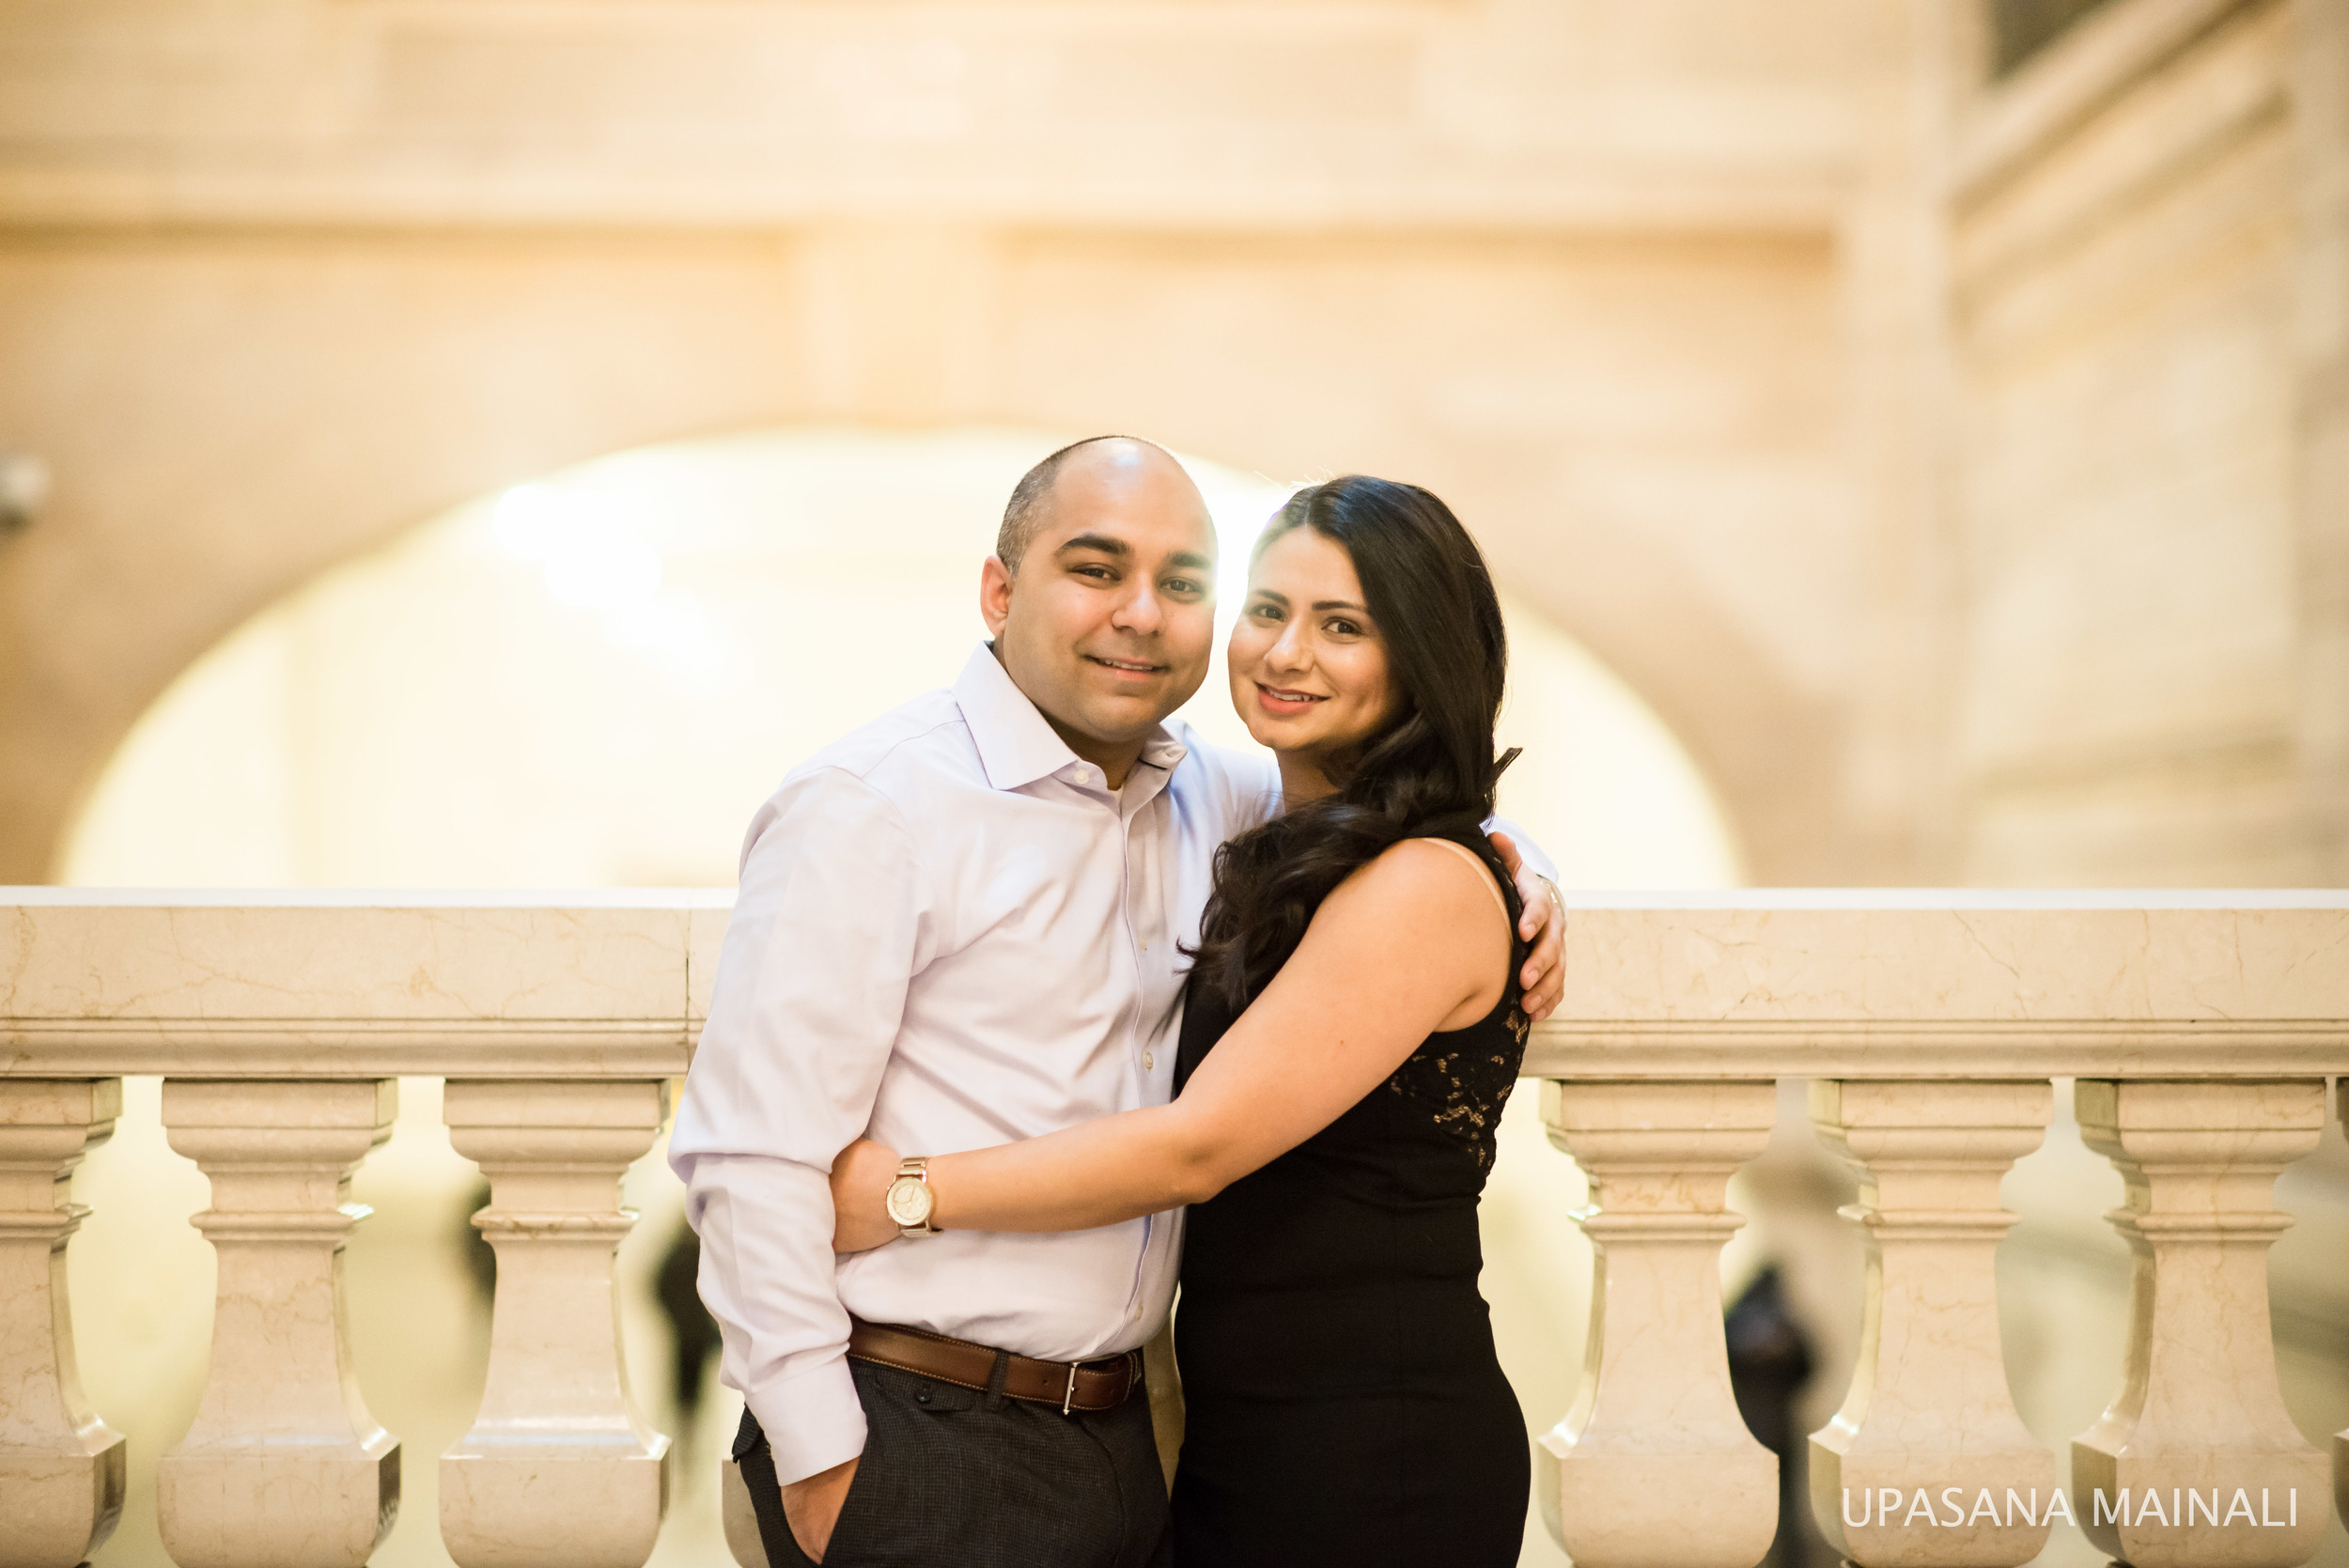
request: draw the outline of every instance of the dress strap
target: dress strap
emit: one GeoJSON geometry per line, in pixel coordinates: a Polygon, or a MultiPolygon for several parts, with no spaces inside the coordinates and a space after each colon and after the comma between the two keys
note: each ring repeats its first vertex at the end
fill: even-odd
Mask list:
{"type": "Polygon", "coordinates": [[[1504,924],[1510,924],[1514,936],[1514,923],[1510,918],[1507,903],[1501,891],[1490,866],[1471,849],[1451,839],[1439,837],[1431,837],[1426,841],[1441,845],[1456,853],[1482,873],[1481,878],[1504,916],[1504,924]]]}

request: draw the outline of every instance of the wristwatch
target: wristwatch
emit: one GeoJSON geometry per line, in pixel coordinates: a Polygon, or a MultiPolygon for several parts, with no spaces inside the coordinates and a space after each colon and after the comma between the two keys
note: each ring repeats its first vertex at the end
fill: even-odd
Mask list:
{"type": "Polygon", "coordinates": [[[898,1224],[902,1235],[908,1238],[936,1235],[941,1232],[930,1222],[934,1205],[934,1193],[927,1185],[926,1172],[927,1157],[913,1157],[902,1159],[897,1175],[889,1188],[886,1196],[886,1207],[891,1219],[898,1224]]]}

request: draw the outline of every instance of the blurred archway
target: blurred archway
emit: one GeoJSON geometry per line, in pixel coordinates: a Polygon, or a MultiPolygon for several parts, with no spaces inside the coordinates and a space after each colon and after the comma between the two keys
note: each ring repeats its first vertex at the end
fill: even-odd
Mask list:
{"type": "MultiPolygon", "coordinates": [[[[912,434],[806,427],[662,445],[614,455],[462,505],[302,586],[246,623],[178,678],[118,749],[69,840],[61,879],[84,885],[567,887],[730,883],[742,824],[789,766],[867,717],[952,677],[979,636],[974,583],[1003,494],[1056,435],[991,428],[912,434]]],[[[1640,699],[1538,613],[1511,605],[1515,659],[1507,737],[1527,753],[1508,780],[1504,808],[1538,832],[1574,885],[1701,888],[1737,881],[1737,852],[1711,792],[1677,741],[1640,699]]],[[[1227,626],[1251,539],[1288,486],[1189,458],[1223,534],[1227,626]]],[[[1211,738],[1245,746],[1218,670],[1184,714],[1211,738]]]]}

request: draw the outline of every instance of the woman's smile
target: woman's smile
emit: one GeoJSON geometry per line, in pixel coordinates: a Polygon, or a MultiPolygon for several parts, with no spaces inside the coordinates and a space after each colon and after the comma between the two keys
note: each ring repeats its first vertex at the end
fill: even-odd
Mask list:
{"type": "Polygon", "coordinates": [[[1278,688],[1256,682],[1260,706],[1268,713],[1278,715],[1300,713],[1309,710],[1312,706],[1328,700],[1326,695],[1288,689],[1278,688]]]}

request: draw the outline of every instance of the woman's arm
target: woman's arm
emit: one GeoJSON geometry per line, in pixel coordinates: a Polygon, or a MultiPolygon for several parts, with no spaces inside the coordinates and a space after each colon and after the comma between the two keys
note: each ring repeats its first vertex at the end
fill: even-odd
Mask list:
{"type": "MultiPolygon", "coordinates": [[[[931,1157],[932,1223],[942,1229],[1043,1232],[1094,1228],[1205,1200],[1322,1129],[1385,1079],[1431,1032],[1470,1024],[1492,1008],[1505,985],[1511,936],[1507,917],[1485,866],[1439,841],[1410,840],[1391,847],[1327,897],[1294,955],[1168,1105],[1128,1111],[1019,1143],[931,1157]]],[[[861,1141],[835,1162],[832,1184],[841,1251],[871,1247],[898,1234],[881,1204],[898,1153],[861,1141]]]]}

